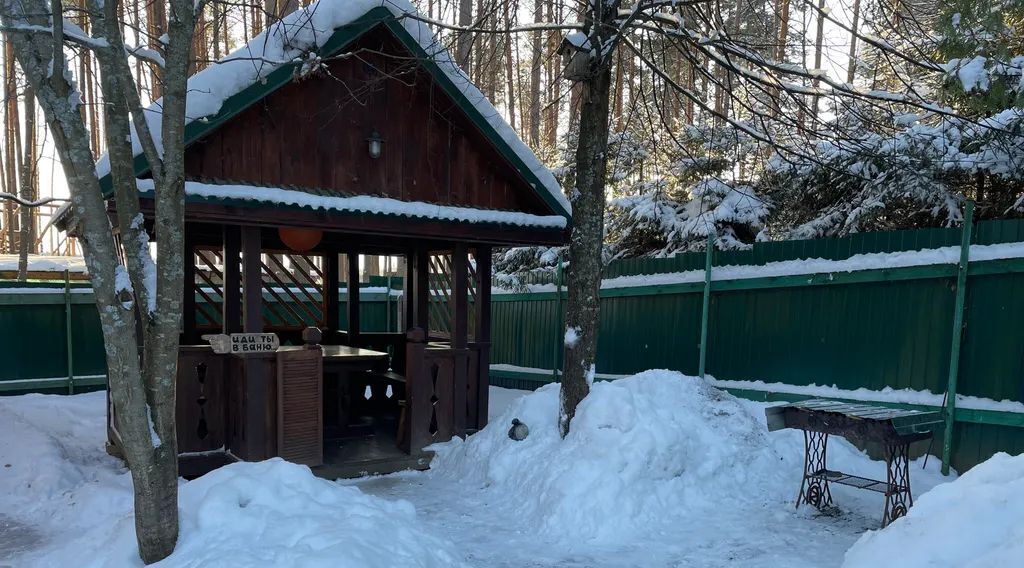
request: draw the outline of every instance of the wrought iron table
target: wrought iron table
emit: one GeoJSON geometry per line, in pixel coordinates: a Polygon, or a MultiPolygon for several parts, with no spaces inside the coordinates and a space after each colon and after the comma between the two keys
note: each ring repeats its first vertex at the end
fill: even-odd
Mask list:
{"type": "Polygon", "coordinates": [[[910,485],[909,462],[909,443],[930,438],[935,430],[943,424],[939,412],[897,409],[863,404],[853,404],[821,399],[812,399],[796,403],[766,408],[766,415],[769,432],[790,427],[804,432],[805,450],[804,471],[796,506],[806,503],[821,509],[833,505],[829,484],[834,483],[883,493],[886,499],[882,523],[883,527],[905,514],[913,502],[910,485]],[[887,465],[887,481],[879,481],[828,469],[826,464],[828,435],[839,435],[857,442],[875,442],[884,445],[887,465]]]}

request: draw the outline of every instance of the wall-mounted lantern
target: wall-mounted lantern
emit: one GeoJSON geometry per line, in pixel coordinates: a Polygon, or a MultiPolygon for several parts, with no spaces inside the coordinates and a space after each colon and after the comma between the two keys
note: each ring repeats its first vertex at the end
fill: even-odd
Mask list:
{"type": "Polygon", "coordinates": [[[368,145],[368,151],[371,158],[376,159],[381,156],[384,140],[375,128],[367,139],[368,145]]]}

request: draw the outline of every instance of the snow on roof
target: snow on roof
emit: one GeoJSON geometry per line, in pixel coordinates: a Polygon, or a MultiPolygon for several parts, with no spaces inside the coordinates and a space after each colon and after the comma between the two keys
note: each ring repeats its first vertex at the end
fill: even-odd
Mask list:
{"type": "MultiPolygon", "coordinates": [[[[187,181],[185,185],[185,195],[218,199],[238,199],[258,202],[290,205],[335,211],[393,215],[450,221],[458,221],[472,223],[489,223],[553,229],[564,229],[567,223],[566,218],[560,215],[550,215],[544,216],[512,211],[491,210],[433,204],[424,202],[404,201],[390,198],[366,195],[348,196],[326,196],[288,189],[245,185],[215,184],[187,181]]],[[[138,179],[139,191],[154,191],[154,182],[149,179],[138,179]]]]}
{"type": "MultiPolygon", "coordinates": [[[[66,270],[73,273],[87,273],[84,257],[76,256],[30,255],[28,259],[28,272],[62,272],[66,270]]],[[[12,254],[1,254],[0,259],[0,271],[17,271],[19,256],[12,254]]]]}
{"type": "MultiPolygon", "coordinates": [[[[320,0],[285,17],[242,47],[189,78],[186,111],[186,124],[205,120],[219,112],[225,101],[257,82],[264,81],[277,68],[306,59],[308,54],[323,47],[339,28],[353,22],[375,8],[385,8],[397,17],[398,22],[422,48],[438,67],[504,141],[542,185],[536,190],[545,191],[568,213],[571,207],[552,173],[520,138],[481,91],[475,87],[423,21],[403,16],[418,15],[417,10],[406,0],[320,0]]],[[[161,142],[162,98],[146,109],[147,123],[155,139],[158,151],[162,152],[161,142]]],[[[96,174],[101,178],[110,173],[108,156],[104,155],[96,164],[96,174]]],[[[137,156],[143,153],[134,125],[132,131],[133,153],[137,156]]]]}

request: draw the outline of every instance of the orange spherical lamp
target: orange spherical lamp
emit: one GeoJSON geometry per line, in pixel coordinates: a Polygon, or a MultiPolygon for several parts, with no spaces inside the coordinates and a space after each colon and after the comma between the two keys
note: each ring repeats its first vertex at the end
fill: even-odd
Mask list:
{"type": "Polygon", "coordinates": [[[278,233],[281,240],[289,249],[295,252],[306,252],[317,246],[321,240],[324,233],[318,229],[311,229],[287,227],[279,227],[278,233]]]}

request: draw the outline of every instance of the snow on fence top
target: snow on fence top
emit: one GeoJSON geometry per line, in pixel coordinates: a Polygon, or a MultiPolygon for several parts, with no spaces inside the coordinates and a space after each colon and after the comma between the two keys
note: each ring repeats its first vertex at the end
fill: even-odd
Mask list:
{"type": "MultiPolygon", "coordinates": [[[[711,280],[716,281],[737,280],[758,278],[835,273],[935,265],[958,264],[960,255],[959,245],[913,251],[858,254],[842,260],[832,260],[817,258],[771,262],[759,265],[738,265],[716,266],[711,269],[711,280]]],[[[623,276],[602,280],[601,289],[609,289],[703,282],[705,277],[704,269],[679,272],[623,276]]],[[[987,245],[971,245],[969,261],[980,261],[1015,258],[1024,258],[1024,242],[1015,242],[987,245]]],[[[548,292],[557,290],[555,284],[528,285],[528,292],[548,292]]],[[[493,294],[512,293],[517,291],[494,287],[493,294]]]]}
{"type": "MultiPolygon", "coordinates": [[[[381,214],[473,223],[490,223],[534,227],[564,229],[567,223],[566,218],[560,215],[541,216],[526,213],[441,205],[422,202],[412,202],[382,197],[365,195],[353,196],[327,196],[308,193],[303,191],[259,186],[209,184],[198,182],[185,182],[186,196],[223,199],[238,199],[257,202],[281,204],[344,212],[381,214]]],[[[139,191],[154,191],[154,182],[149,179],[138,179],[139,191]]]]}
{"type": "MultiPolygon", "coordinates": [[[[62,272],[66,270],[73,273],[87,273],[84,258],[78,256],[29,255],[28,260],[28,272],[62,272]]],[[[2,254],[0,258],[0,272],[13,271],[18,271],[18,255],[2,254]]]]}
{"type": "MultiPolygon", "coordinates": [[[[820,385],[816,384],[800,385],[759,380],[734,380],[718,379],[709,374],[705,377],[709,384],[721,389],[731,389],[845,400],[894,404],[903,404],[939,408],[945,405],[944,393],[936,393],[926,389],[918,390],[909,388],[897,389],[886,386],[879,390],[874,390],[866,388],[846,389],[833,385],[820,385]]],[[[970,395],[956,394],[956,408],[964,409],[1024,414],[1024,402],[1006,399],[998,400],[970,395]]],[[[520,366],[509,364],[493,364],[488,368],[492,371],[520,373],[548,379],[554,372],[550,369],[520,366]]],[[[632,376],[627,374],[595,373],[596,380],[615,380],[632,376]]]]}
{"type": "MultiPolygon", "coordinates": [[[[518,136],[482,92],[473,85],[425,23],[417,19],[420,13],[406,0],[321,0],[286,16],[242,47],[189,78],[185,122],[204,121],[218,113],[225,101],[252,85],[265,80],[274,71],[286,65],[299,64],[320,50],[330,39],[338,28],[352,23],[375,8],[384,8],[391,12],[399,23],[422,48],[427,55],[504,141],[542,185],[537,191],[546,191],[567,213],[572,209],[553,174],[518,136]]],[[[158,152],[162,153],[162,98],[146,108],[145,115],[158,152]]],[[[96,164],[96,175],[101,178],[110,173],[109,157],[105,154],[96,164]]],[[[142,155],[142,147],[133,124],[132,131],[132,146],[134,156],[142,155]]]]}

